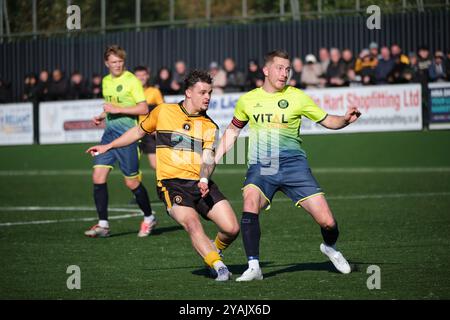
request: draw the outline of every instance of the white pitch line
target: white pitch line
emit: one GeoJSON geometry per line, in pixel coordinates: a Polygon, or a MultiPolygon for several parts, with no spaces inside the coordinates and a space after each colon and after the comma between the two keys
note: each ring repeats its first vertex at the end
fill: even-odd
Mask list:
{"type": "MultiPolygon", "coordinates": [[[[312,171],[319,174],[326,173],[431,173],[450,172],[450,167],[358,167],[353,168],[337,167],[313,167],[312,171]]],[[[93,171],[89,170],[0,170],[0,176],[57,176],[61,175],[78,176],[90,175],[93,171]]],[[[246,174],[246,168],[224,168],[218,167],[215,172],[214,175],[239,174],[246,174]]],[[[120,170],[113,170],[110,174],[117,175],[121,175],[120,170]]],[[[153,170],[141,170],[145,174],[152,174],[153,170]]]]}
{"type": "MultiPolygon", "coordinates": [[[[363,195],[330,196],[326,198],[329,200],[354,200],[375,199],[398,198],[411,197],[409,198],[419,197],[442,196],[450,196],[450,192],[422,192],[420,193],[416,192],[414,193],[379,194],[363,195]]],[[[86,211],[95,210],[91,207],[54,207],[32,206],[28,207],[23,206],[19,207],[0,207],[0,211],[68,211],[86,211]]],[[[95,216],[88,218],[75,218],[71,219],[49,220],[27,221],[0,223],[0,227],[23,225],[45,224],[70,222],[91,221],[98,220],[95,216]]],[[[118,219],[125,219],[142,215],[142,213],[137,213],[133,214],[112,216],[109,218],[113,220],[118,219]]],[[[110,208],[109,211],[122,212],[126,211],[128,212],[133,209],[115,208],[110,208]]],[[[288,202],[292,200],[286,198],[274,199],[274,202],[288,202]]],[[[238,200],[231,200],[232,203],[242,203],[242,199],[238,200]]],[[[162,203],[153,203],[152,206],[162,206],[162,203]]]]}
{"type": "MultiPolygon", "coordinates": [[[[29,225],[48,224],[55,223],[74,222],[95,221],[99,219],[96,217],[91,217],[89,218],[74,218],[70,219],[50,220],[42,220],[32,221],[12,222],[0,223],[0,227],[14,226],[23,225],[29,225]]],[[[111,220],[124,219],[134,217],[141,215],[142,214],[135,213],[133,214],[110,216],[109,219],[111,220]]]]}

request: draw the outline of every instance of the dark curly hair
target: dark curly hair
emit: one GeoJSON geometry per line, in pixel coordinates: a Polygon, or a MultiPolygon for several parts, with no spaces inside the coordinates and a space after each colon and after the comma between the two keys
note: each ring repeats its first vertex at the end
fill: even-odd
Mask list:
{"type": "Polygon", "coordinates": [[[188,73],[188,74],[184,80],[184,87],[187,89],[192,87],[198,82],[202,82],[210,84],[212,84],[212,78],[207,71],[201,70],[193,70],[188,73]]]}

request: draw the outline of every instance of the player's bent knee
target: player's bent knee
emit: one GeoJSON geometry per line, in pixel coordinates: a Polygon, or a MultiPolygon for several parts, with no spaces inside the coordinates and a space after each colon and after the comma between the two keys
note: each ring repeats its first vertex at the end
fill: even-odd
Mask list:
{"type": "Polygon", "coordinates": [[[257,214],[259,214],[260,210],[266,206],[267,204],[267,200],[261,195],[260,191],[256,190],[255,189],[250,187],[244,190],[243,197],[244,202],[243,209],[244,212],[251,212],[257,214]]]}
{"type": "Polygon", "coordinates": [[[335,220],[331,218],[332,219],[325,219],[319,222],[320,227],[328,230],[334,228],[336,224],[335,220]]]}
{"type": "Polygon", "coordinates": [[[239,224],[233,224],[225,230],[222,230],[222,232],[226,234],[229,238],[235,238],[239,235],[240,229],[240,228],[239,224]]]}
{"type": "Polygon", "coordinates": [[[134,190],[135,189],[139,187],[140,182],[138,178],[129,179],[131,178],[125,178],[125,184],[130,190],[134,190]]]}
{"type": "Polygon", "coordinates": [[[107,182],[107,175],[106,175],[103,173],[99,173],[94,171],[94,173],[92,175],[92,180],[94,184],[103,184],[107,182]]]}

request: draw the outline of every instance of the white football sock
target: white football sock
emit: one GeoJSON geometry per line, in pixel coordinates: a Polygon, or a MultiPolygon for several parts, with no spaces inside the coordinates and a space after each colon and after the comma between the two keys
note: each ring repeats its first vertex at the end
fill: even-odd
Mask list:
{"type": "Polygon", "coordinates": [[[144,222],[148,224],[154,221],[155,219],[154,215],[153,214],[149,216],[144,216],[144,222]]]}
{"type": "Polygon", "coordinates": [[[103,228],[109,228],[109,224],[108,220],[99,220],[99,226],[103,228]]]}
{"type": "Polygon", "coordinates": [[[259,260],[257,259],[253,259],[248,261],[249,268],[252,268],[256,270],[256,269],[260,269],[259,262],[259,260]]]}

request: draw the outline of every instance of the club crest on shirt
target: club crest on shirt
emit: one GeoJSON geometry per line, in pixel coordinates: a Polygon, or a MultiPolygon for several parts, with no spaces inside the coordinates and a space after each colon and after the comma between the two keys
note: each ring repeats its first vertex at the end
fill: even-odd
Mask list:
{"type": "Polygon", "coordinates": [[[175,203],[180,204],[182,201],[183,200],[181,196],[179,195],[178,195],[173,198],[173,199],[175,203]]]}
{"type": "Polygon", "coordinates": [[[118,92],[121,92],[123,90],[123,86],[122,85],[118,85],[116,88],[117,93],[118,92]]]}
{"type": "Polygon", "coordinates": [[[184,125],[183,123],[183,129],[187,131],[189,131],[191,127],[189,123],[185,123],[184,125]]]}
{"type": "Polygon", "coordinates": [[[279,108],[284,109],[286,109],[289,105],[288,101],[284,99],[283,99],[279,101],[278,100],[278,104],[279,108]]]}

